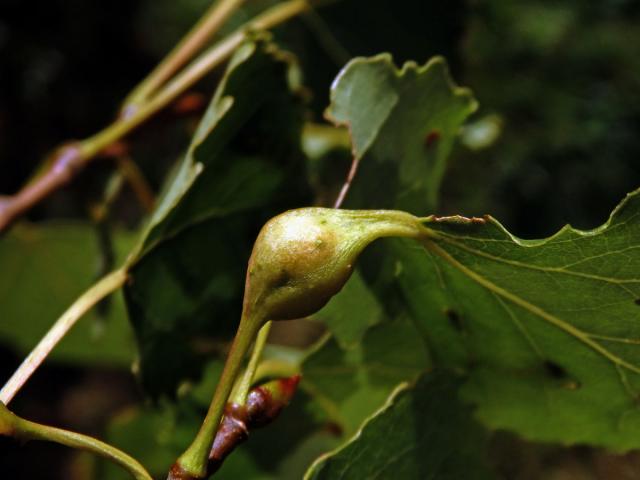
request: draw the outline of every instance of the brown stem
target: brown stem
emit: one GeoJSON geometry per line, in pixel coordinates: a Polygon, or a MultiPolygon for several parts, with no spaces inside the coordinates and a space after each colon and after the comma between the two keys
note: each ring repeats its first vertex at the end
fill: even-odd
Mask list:
{"type": "Polygon", "coordinates": [[[251,431],[265,426],[273,422],[290,402],[295,392],[300,379],[299,374],[291,377],[275,380],[250,390],[245,405],[228,404],[220,427],[217,433],[209,456],[208,475],[215,473],[221,466],[230,453],[240,444],[247,440],[251,431]]]}
{"type": "Polygon", "coordinates": [[[66,185],[83,169],[86,160],[83,156],[78,143],[70,143],[59,148],[55,154],[51,167],[46,173],[24,187],[20,192],[13,196],[5,198],[0,204],[0,232],[4,231],[14,220],[32,207],[42,199],[66,185]]]}
{"type": "Polygon", "coordinates": [[[137,199],[147,213],[152,212],[155,204],[155,197],[152,189],[138,166],[129,155],[124,155],[116,158],[119,171],[129,184],[133,191],[137,199]]]}

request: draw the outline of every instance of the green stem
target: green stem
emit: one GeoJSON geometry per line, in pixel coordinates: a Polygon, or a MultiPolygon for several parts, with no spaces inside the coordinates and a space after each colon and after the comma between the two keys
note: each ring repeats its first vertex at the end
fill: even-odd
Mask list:
{"type": "Polygon", "coordinates": [[[130,456],[114,447],[92,437],[78,433],[36,423],[20,418],[8,410],[4,404],[0,403],[0,435],[10,436],[20,441],[41,440],[55,442],[72,448],[85,450],[107,459],[119,465],[125,469],[137,480],[152,480],[152,478],[142,465],[130,456]]]}
{"type": "Polygon", "coordinates": [[[125,116],[130,114],[147,101],[149,97],[191,58],[219,29],[232,13],[240,7],[245,0],[220,0],[213,3],[209,9],[187,34],[155,68],[129,95],[123,103],[122,110],[125,116]]]}
{"type": "Polygon", "coordinates": [[[254,345],[250,359],[244,373],[237,384],[234,390],[231,401],[239,405],[244,405],[246,402],[247,396],[253,382],[258,365],[260,359],[268,338],[272,323],[270,320],[259,331],[254,345]]]}
{"type": "Polygon", "coordinates": [[[301,374],[301,368],[300,364],[278,359],[268,359],[260,362],[253,379],[253,383],[255,384],[270,378],[285,378],[301,374]]]}
{"type": "Polygon", "coordinates": [[[127,277],[126,269],[122,268],[112,272],[104,277],[85,292],[62,314],[43,338],[22,363],[0,392],[0,401],[6,405],[10,402],[15,395],[56,345],[85,313],[91,309],[98,302],[123,285],[127,277]]]}
{"type": "Polygon", "coordinates": [[[222,373],[206,416],[198,433],[189,447],[178,459],[176,463],[182,470],[193,478],[206,478],[208,456],[225,409],[227,401],[242,365],[243,360],[260,328],[263,323],[259,318],[243,317],[233,342],[222,373]]]}

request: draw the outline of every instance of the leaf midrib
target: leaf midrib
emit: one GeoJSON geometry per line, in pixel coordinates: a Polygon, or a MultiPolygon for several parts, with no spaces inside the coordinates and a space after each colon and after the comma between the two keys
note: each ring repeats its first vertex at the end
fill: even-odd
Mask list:
{"type": "Polygon", "coordinates": [[[425,249],[444,260],[465,275],[486,289],[531,313],[559,329],[570,335],[617,366],[625,368],[635,373],[640,374],[640,367],[628,362],[614,354],[610,351],[591,338],[590,335],[558,317],[533,304],[513,293],[495,284],[480,274],[462,264],[432,239],[424,239],[422,243],[425,249]]]}

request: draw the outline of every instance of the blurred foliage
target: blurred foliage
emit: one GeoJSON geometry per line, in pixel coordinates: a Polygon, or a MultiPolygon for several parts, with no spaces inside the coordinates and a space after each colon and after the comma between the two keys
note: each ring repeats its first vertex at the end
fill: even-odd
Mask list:
{"type": "Polygon", "coordinates": [[[640,39],[640,3],[632,0],[608,0],[593,3],[574,0],[505,2],[498,0],[469,1],[467,29],[461,45],[464,67],[461,82],[472,87],[481,105],[478,115],[497,115],[501,120],[503,133],[489,148],[475,152],[460,148],[452,160],[452,172],[446,179],[443,211],[451,213],[482,214],[490,212],[516,233],[528,237],[549,235],[568,222],[580,228],[591,228],[602,223],[624,194],[636,188],[640,170],[636,159],[640,153],[640,144],[637,133],[640,127],[640,75],[640,60],[635,47],[640,39]]]}
{"type": "MultiPolygon", "coordinates": [[[[0,241],[0,303],[2,310],[2,320],[0,324],[0,339],[21,354],[26,354],[47,331],[55,319],[61,315],[73,301],[99,278],[104,253],[100,250],[97,228],[79,224],[43,224],[39,225],[20,225],[0,241]]],[[[133,340],[120,293],[105,301],[63,339],[59,347],[54,351],[50,359],[83,365],[116,365],[128,367],[134,359],[133,340]]],[[[113,232],[118,261],[134,246],[134,237],[126,232],[113,232]]]]}

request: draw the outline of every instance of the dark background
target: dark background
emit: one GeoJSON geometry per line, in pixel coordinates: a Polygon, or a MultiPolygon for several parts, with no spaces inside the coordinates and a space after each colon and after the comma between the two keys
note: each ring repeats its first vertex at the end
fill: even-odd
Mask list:
{"type": "MultiPolygon", "coordinates": [[[[310,92],[310,116],[318,121],[327,104],[329,83],[349,57],[391,51],[398,65],[409,58],[422,63],[435,53],[446,56],[457,83],[472,87],[481,106],[453,154],[439,213],[492,214],[516,234],[529,239],[549,235],[568,222],[579,228],[593,228],[603,223],[624,194],[640,186],[640,2],[631,0],[541,0],[367,1],[344,0],[319,10],[316,22],[295,21],[276,32],[283,44],[298,53],[310,92]],[[495,138],[469,138],[487,125],[494,129],[495,138]]],[[[10,195],[29,179],[49,151],[66,140],[87,137],[111,121],[125,95],[181,36],[210,2],[202,0],[114,0],[107,2],[76,0],[35,1],[5,0],[0,4],[0,195],[10,195]]],[[[27,418],[99,434],[113,412],[142,399],[132,375],[119,368],[90,369],[54,363],[43,367],[15,401],[27,418]]],[[[633,478],[634,455],[621,459],[588,448],[568,450],[523,444],[509,438],[496,440],[505,478],[539,478],[551,468],[558,478],[633,478]]],[[[62,447],[32,444],[23,449],[6,440],[0,441],[0,464],[6,478],[89,478],[81,461],[62,447]]],[[[135,136],[135,159],[154,188],[158,189],[167,168],[187,144],[190,118],[175,120],[162,115],[135,136]]],[[[72,184],[30,212],[29,220],[86,219],[89,204],[99,197],[112,165],[99,161],[72,184]]],[[[22,357],[9,344],[0,348],[0,378],[8,378],[22,357]]],[[[128,204],[126,193],[117,220],[127,227],[135,226],[144,213],[128,204]]],[[[215,79],[215,73],[194,90],[208,95],[215,79]]]]}

